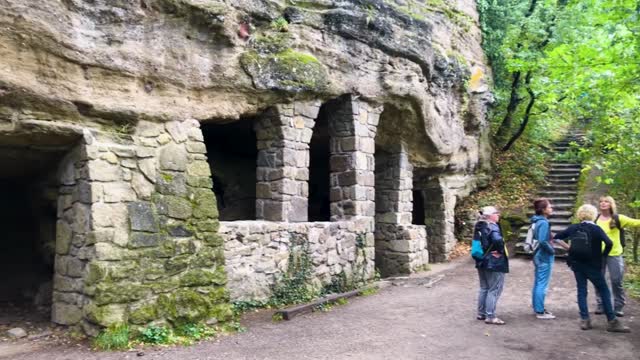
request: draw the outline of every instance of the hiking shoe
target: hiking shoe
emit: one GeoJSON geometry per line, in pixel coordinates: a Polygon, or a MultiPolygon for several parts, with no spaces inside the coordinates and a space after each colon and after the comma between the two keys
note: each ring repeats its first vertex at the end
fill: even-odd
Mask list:
{"type": "Polygon", "coordinates": [[[602,307],[598,306],[594,313],[597,315],[600,315],[604,314],[604,311],[602,307]]]}
{"type": "Polygon", "coordinates": [[[617,310],[619,311],[615,311],[615,315],[618,317],[624,317],[624,312],[621,310],[617,310]]]}
{"type": "Polygon", "coordinates": [[[537,319],[546,320],[554,319],[557,317],[552,314],[552,313],[545,310],[543,313],[536,313],[536,317],[537,319]]]}
{"type": "Polygon", "coordinates": [[[500,325],[505,325],[505,322],[502,320],[496,317],[497,318],[488,318],[485,320],[485,324],[500,325]]]}
{"type": "Polygon", "coordinates": [[[592,327],[590,319],[582,319],[580,323],[580,328],[583,330],[588,330],[592,329],[592,327]]]}
{"type": "Polygon", "coordinates": [[[605,331],[612,332],[628,333],[632,331],[630,331],[629,327],[623,325],[621,321],[618,319],[615,319],[608,321],[608,325],[605,331]]]}

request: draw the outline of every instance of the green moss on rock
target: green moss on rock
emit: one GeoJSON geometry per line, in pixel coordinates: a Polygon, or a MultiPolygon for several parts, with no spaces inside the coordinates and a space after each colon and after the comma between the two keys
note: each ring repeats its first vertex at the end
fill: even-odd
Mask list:
{"type": "Polygon", "coordinates": [[[166,261],[164,265],[168,275],[175,274],[184,270],[188,267],[191,260],[192,256],[187,254],[182,254],[184,255],[179,255],[171,258],[166,261]]]}
{"type": "Polygon", "coordinates": [[[252,78],[255,87],[259,89],[269,89],[296,92],[310,91],[321,92],[326,88],[328,81],[328,76],[323,66],[314,56],[289,49],[285,49],[275,53],[271,53],[261,54],[254,50],[246,52],[242,55],[240,60],[243,68],[252,78]]]}
{"type": "Polygon", "coordinates": [[[192,258],[190,262],[191,266],[198,268],[203,268],[212,267],[216,265],[220,265],[224,264],[224,259],[219,258],[220,252],[213,248],[206,246],[200,249],[196,255],[192,258]]]}
{"type": "Polygon", "coordinates": [[[158,315],[157,312],[157,303],[151,303],[145,304],[132,308],[129,314],[129,322],[136,325],[143,325],[148,323],[156,319],[158,315]]]}
{"type": "Polygon", "coordinates": [[[110,281],[105,281],[96,285],[95,289],[94,300],[97,305],[101,305],[117,303],[126,303],[139,300],[145,296],[148,292],[148,287],[140,284],[126,282],[114,283],[110,281]]]}
{"type": "Polygon", "coordinates": [[[204,269],[194,269],[184,272],[181,277],[180,285],[189,287],[192,286],[223,285],[226,283],[226,275],[223,267],[219,267],[214,270],[204,269]]]}
{"type": "Polygon", "coordinates": [[[207,218],[214,219],[218,219],[218,214],[217,205],[214,193],[209,189],[196,189],[192,194],[193,217],[197,219],[207,218]]]}
{"type": "Polygon", "coordinates": [[[193,323],[197,323],[210,318],[209,314],[212,310],[212,304],[206,295],[197,292],[193,290],[185,289],[180,289],[170,294],[164,294],[158,297],[158,313],[169,321],[174,325],[193,323]]]}
{"type": "Polygon", "coordinates": [[[106,327],[117,324],[127,323],[127,313],[125,305],[119,304],[110,304],[101,306],[91,303],[84,307],[84,316],[90,321],[96,324],[106,327]]]}
{"type": "Polygon", "coordinates": [[[91,261],[87,266],[86,274],[84,278],[85,284],[89,286],[95,284],[103,279],[107,276],[107,264],[95,261],[91,261]]]}

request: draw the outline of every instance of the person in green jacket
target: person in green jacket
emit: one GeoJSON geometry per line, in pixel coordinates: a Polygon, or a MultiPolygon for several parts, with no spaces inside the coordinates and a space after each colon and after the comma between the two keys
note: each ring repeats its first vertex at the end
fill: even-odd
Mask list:
{"type": "MultiPolygon", "coordinates": [[[[603,265],[602,271],[604,275],[608,269],[612,291],[615,315],[619,317],[624,316],[623,308],[625,304],[625,294],[623,286],[624,268],[623,252],[624,248],[624,240],[622,236],[625,227],[640,227],[640,219],[634,219],[617,213],[615,200],[610,196],[604,196],[599,199],[599,207],[600,213],[596,219],[596,224],[603,229],[606,234],[613,242],[613,246],[603,265]]],[[[597,298],[598,306],[595,314],[602,314],[602,300],[599,292],[597,298]]]]}

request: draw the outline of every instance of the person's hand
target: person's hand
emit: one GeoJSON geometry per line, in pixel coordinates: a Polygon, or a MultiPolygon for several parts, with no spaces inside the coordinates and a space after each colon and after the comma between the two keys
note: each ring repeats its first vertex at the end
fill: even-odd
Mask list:
{"type": "Polygon", "coordinates": [[[502,255],[497,251],[493,250],[495,251],[491,251],[490,253],[493,257],[498,258],[502,255]]]}

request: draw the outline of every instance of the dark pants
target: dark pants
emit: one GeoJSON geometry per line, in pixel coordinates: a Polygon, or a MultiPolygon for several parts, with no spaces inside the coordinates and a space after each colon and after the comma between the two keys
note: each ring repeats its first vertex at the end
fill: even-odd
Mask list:
{"type": "Polygon", "coordinates": [[[576,264],[571,267],[574,273],[577,285],[577,299],[581,318],[585,320],[589,318],[589,313],[587,301],[588,288],[587,285],[587,279],[591,282],[597,290],[602,296],[602,301],[603,309],[609,321],[616,318],[612,307],[611,298],[611,294],[600,268],[590,266],[581,264],[576,264]]]}

